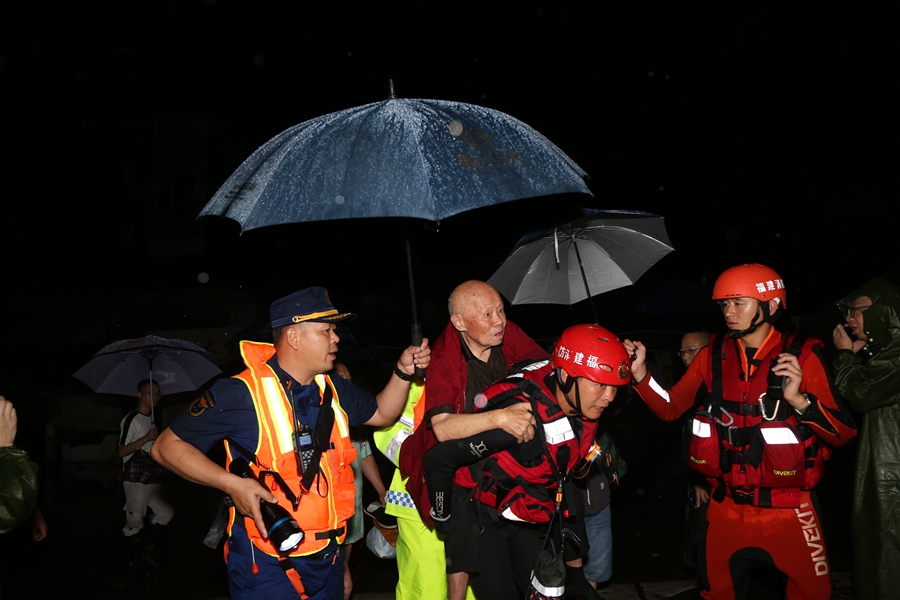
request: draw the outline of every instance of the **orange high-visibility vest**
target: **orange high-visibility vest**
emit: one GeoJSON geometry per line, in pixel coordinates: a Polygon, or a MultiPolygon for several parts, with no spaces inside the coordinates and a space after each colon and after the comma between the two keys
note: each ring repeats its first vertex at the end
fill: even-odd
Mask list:
{"type": "MultiPolygon", "coordinates": [[[[266,362],[275,354],[274,345],[242,341],[241,352],[248,369],[235,377],[246,384],[251,395],[257,417],[259,435],[255,453],[259,464],[250,465],[255,475],[261,470],[277,471],[300,501],[297,511],[277,485],[269,488],[278,500],[278,504],[287,509],[305,533],[301,543],[288,556],[302,556],[315,553],[325,548],[333,538],[342,543],[346,536],[346,521],[355,513],[355,484],[351,463],[356,459],[356,451],[351,442],[348,417],[340,405],[338,395],[329,377],[323,374],[317,375],[315,380],[320,392],[320,403],[326,386],[330,386],[333,393],[331,405],[335,417],[330,439],[332,448],[322,453],[319,465],[320,471],[307,494],[300,494],[301,474],[298,469],[292,441],[294,418],[293,408],[276,373],[266,362]]],[[[282,556],[268,539],[263,539],[251,518],[241,515],[232,507],[230,511],[229,536],[236,518],[242,518],[250,540],[261,551],[275,557],[282,556]]],[[[234,454],[226,439],[225,445],[228,465],[233,460],[234,454]]]]}

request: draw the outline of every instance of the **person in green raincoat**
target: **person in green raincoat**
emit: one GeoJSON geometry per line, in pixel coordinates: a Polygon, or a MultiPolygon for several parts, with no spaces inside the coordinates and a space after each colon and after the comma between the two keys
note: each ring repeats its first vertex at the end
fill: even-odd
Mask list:
{"type": "Polygon", "coordinates": [[[863,417],[858,451],[852,522],[855,597],[861,599],[900,598],[900,480],[900,288],[883,279],[877,278],[871,280],[838,303],[847,323],[836,326],[833,336],[838,352],[835,362],[835,382],[841,394],[863,417]]]}
{"type": "Polygon", "coordinates": [[[29,460],[25,452],[14,445],[17,428],[17,416],[12,404],[0,395],[0,534],[11,530],[24,520],[32,515],[34,509],[37,491],[37,466],[29,460]]]}

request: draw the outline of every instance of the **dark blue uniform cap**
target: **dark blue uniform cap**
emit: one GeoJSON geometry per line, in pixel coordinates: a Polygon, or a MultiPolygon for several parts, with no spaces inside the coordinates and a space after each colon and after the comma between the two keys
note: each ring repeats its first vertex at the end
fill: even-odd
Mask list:
{"type": "Polygon", "coordinates": [[[327,290],[322,287],[311,287],[299,291],[273,302],[270,307],[271,326],[272,330],[303,322],[335,322],[355,318],[355,313],[339,313],[331,303],[327,290]]]}

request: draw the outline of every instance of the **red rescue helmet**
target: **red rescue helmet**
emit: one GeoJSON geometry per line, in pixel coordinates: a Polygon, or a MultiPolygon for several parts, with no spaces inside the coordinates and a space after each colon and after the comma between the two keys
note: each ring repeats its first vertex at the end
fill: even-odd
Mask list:
{"type": "Polygon", "coordinates": [[[786,293],[783,281],[779,275],[771,267],[755,263],[739,265],[728,269],[721,274],[715,284],[712,299],[717,300],[745,297],[752,298],[764,303],[773,299],[779,299],[780,308],[786,308],[786,293]]]}
{"type": "Polygon", "coordinates": [[[553,367],[563,369],[570,378],[584,377],[594,382],[614,386],[620,386],[628,383],[631,375],[631,359],[621,341],[611,331],[596,325],[577,325],[564,330],[553,350],[553,367]]]}

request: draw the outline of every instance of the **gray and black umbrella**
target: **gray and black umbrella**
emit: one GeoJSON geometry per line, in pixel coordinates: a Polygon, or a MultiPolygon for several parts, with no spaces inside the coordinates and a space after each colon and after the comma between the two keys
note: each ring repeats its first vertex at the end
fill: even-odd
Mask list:
{"type": "Polygon", "coordinates": [[[573,304],[596,295],[633,284],[654,264],[674,249],[667,235],[663,218],[653,214],[636,211],[590,211],[590,215],[546,231],[526,236],[520,241],[488,281],[513,304],[573,304]]]}

